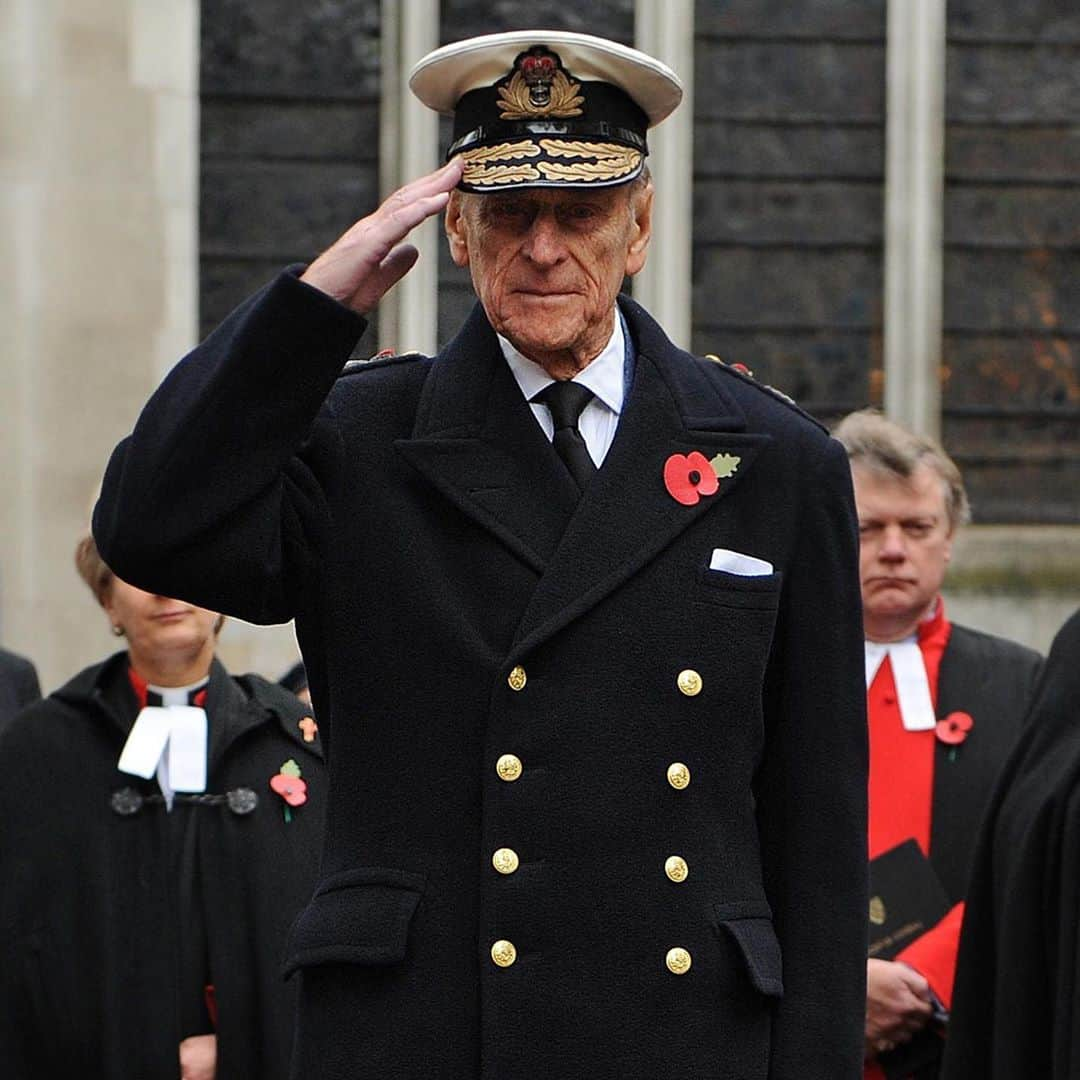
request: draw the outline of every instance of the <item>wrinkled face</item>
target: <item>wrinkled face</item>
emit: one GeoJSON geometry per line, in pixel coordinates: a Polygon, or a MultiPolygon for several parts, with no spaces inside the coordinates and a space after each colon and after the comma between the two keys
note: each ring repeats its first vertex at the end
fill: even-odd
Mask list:
{"type": "Polygon", "coordinates": [[[189,656],[213,647],[218,614],[177,600],[149,593],[114,577],[107,591],[103,605],[113,624],[123,629],[132,655],[147,658],[158,666],[173,656],[189,656]]]}
{"type": "Polygon", "coordinates": [[[625,276],[634,274],[643,266],[651,228],[652,189],[648,184],[633,184],[592,190],[547,188],[481,195],[452,194],[445,223],[455,264],[470,268],[474,288],[493,327],[527,356],[546,367],[573,359],[577,371],[604,348],[612,331],[616,296],[625,276]]]}
{"type": "Polygon", "coordinates": [[[852,471],[860,532],[860,575],[865,624],[870,637],[875,624],[910,620],[913,625],[926,613],[940,590],[951,553],[953,532],[947,516],[944,483],[929,466],[920,465],[908,480],[855,464],[852,471]]]}

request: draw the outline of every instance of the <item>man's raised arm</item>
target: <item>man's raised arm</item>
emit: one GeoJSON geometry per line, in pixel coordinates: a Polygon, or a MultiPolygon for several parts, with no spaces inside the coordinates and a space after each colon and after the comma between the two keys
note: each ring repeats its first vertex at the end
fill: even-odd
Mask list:
{"type": "Polygon", "coordinates": [[[295,614],[294,592],[303,585],[288,578],[292,552],[316,536],[327,490],[335,483],[338,440],[332,410],[324,403],[366,324],[363,318],[415,262],[417,250],[402,241],[415,226],[443,209],[462,172],[457,160],[393,193],[376,211],[356,223],[298,277],[287,271],[237,308],[208,338],[174,368],[146,405],[133,431],[112,453],[94,516],[94,533],[104,559],[120,577],[153,592],[176,596],[256,622],[283,622],[295,614]]]}

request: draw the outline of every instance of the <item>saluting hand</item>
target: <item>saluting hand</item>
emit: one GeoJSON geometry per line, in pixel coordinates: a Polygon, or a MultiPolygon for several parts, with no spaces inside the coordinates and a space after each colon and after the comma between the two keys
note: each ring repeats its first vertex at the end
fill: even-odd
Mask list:
{"type": "Polygon", "coordinates": [[[463,166],[460,158],[455,158],[438,170],[406,185],[390,196],[371,214],[357,222],[308,267],[300,279],[328,294],[360,314],[366,314],[374,308],[385,293],[412,268],[418,256],[417,248],[401,242],[410,231],[429,217],[442,211],[446,205],[451,191],[460,180],[463,166]]]}

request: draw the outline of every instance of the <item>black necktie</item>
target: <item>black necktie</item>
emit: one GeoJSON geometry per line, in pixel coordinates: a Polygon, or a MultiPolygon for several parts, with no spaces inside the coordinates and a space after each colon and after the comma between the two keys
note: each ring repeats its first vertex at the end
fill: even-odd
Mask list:
{"type": "Polygon", "coordinates": [[[553,445],[578,487],[583,492],[597,471],[578,426],[578,420],[582,412],[594,395],[587,387],[572,381],[555,381],[532,399],[547,405],[551,413],[554,425],[553,445]]]}

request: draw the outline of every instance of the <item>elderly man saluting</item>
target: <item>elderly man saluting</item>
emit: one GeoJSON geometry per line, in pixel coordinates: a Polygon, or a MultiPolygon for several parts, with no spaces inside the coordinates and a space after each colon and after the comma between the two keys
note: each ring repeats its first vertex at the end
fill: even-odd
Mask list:
{"type": "Polygon", "coordinates": [[[240,307],[170,374],[110,463],[94,527],[106,561],[129,580],[261,623],[295,619],[332,771],[326,843],[317,893],[293,927],[285,968],[302,979],[295,1076],[455,1080],[856,1078],[860,1070],[865,946],[865,735],[855,517],[844,450],[795,408],[733,369],[683,353],[618,287],[645,264],[654,192],[645,170],[646,131],[679,103],[679,80],[656,60],[612,42],[579,34],[530,30],[456,42],[419,62],[411,86],[426,103],[456,118],[446,166],[398,191],[301,272],[287,271],[240,307]],[[368,314],[417,257],[402,241],[415,225],[444,209],[451,256],[470,271],[480,302],[452,342],[435,358],[409,355],[345,365],[368,314]]]}

